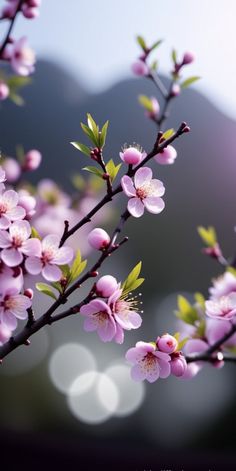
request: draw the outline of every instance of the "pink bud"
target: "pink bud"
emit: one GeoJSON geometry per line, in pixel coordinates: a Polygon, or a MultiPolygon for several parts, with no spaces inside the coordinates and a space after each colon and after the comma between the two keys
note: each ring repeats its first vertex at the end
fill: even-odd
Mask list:
{"type": "Polygon", "coordinates": [[[3,160],[2,166],[6,174],[6,178],[9,183],[13,183],[18,180],[21,174],[21,169],[19,163],[14,159],[10,157],[7,158],[3,160]]]}
{"type": "Polygon", "coordinates": [[[174,147],[170,145],[169,145],[163,149],[160,153],[155,156],[154,157],[154,158],[159,164],[164,165],[173,164],[177,156],[177,153],[174,147]]]}
{"type": "Polygon", "coordinates": [[[88,237],[88,241],[92,248],[99,250],[106,248],[109,244],[110,242],[110,238],[106,231],[101,228],[95,228],[89,233],[88,237]]]}
{"type": "Polygon", "coordinates": [[[124,149],[124,152],[120,152],[120,158],[125,162],[128,164],[134,165],[138,164],[142,161],[143,157],[143,153],[135,147],[129,147],[126,149],[124,149]]]}
{"type": "Polygon", "coordinates": [[[6,99],[9,95],[9,88],[7,84],[1,81],[0,84],[0,101],[2,101],[6,99]]]}
{"type": "Polygon", "coordinates": [[[42,156],[40,152],[37,150],[33,149],[29,151],[28,151],[25,156],[25,160],[22,166],[24,170],[30,170],[28,171],[36,170],[39,166],[41,162],[42,158],[42,156]]]}
{"type": "Polygon", "coordinates": [[[41,0],[27,0],[27,3],[29,7],[39,7],[41,4],[41,0]]]}
{"type": "Polygon", "coordinates": [[[102,277],[101,277],[96,284],[96,290],[97,294],[103,297],[107,297],[111,296],[118,287],[117,279],[110,275],[106,275],[102,277]]]}
{"type": "Polygon", "coordinates": [[[171,360],[170,364],[171,368],[171,374],[172,374],[177,377],[179,377],[183,376],[186,371],[187,367],[187,363],[184,356],[180,353],[178,352],[177,351],[175,355],[174,353],[172,357],[171,355],[171,360]]]}
{"type": "Polygon", "coordinates": [[[157,341],[157,346],[159,350],[165,353],[170,354],[174,352],[177,348],[178,346],[178,342],[175,337],[172,336],[168,334],[163,334],[157,341]]]}
{"type": "Polygon", "coordinates": [[[187,51],[189,52],[185,52],[185,55],[184,53],[182,64],[185,65],[192,63],[195,59],[195,57],[194,53],[187,51]]]}
{"type": "Polygon", "coordinates": [[[210,257],[218,259],[218,258],[222,256],[222,252],[220,247],[218,243],[216,243],[214,247],[207,247],[202,249],[203,253],[210,256],[210,257]]]}
{"type": "Polygon", "coordinates": [[[138,76],[145,76],[149,74],[149,69],[146,63],[140,60],[132,64],[131,68],[133,73],[138,76]]]}
{"type": "Polygon", "coordinates": [[[28,297],[29,299],[33,299],[34,293],[32,289],[29,288],[24,291],[24,296],[28,297]]]}
{"type": "Polygon", "coordinates": [[[22,8],[22,12],[25,18],[29,19],[33,19],[38,17],[39,15],[39,11],[38,9],[33,7],[29,7],[27,4],[23,4],[22,8]]]}
{"type": "Polygon", "coordinates": [[[150,98],[152,109],[148,111],[146,109],[146,116],[152,119],[153,118],[154,118],[159,114],[160,110],[160,106],[158,100],[154,97],[152,97],[150,98]]]}
{"type": "Polygon", "coordinates": [[[6,326],[1,323],[0,324],[0,346],[7,342],[10,338],[12,334],[12,332],[6,326]]]}
{"type": "Polygon", "coordinates": [[[179,94],[180,96],[181,90],[180,86],[176,83],[175,82],[172,86],[171,92],[171,96],[174,97],[178,96],[179,94]]]}

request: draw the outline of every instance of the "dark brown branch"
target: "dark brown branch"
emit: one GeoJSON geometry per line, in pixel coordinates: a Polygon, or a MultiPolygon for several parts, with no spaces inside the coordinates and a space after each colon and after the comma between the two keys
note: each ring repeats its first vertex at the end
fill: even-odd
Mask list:
{"type": "Polygon", "coordinates": [[[15,14],[10,20],[10,22],[8,30],[4,40],[0,48],[0,60],[6,47],[9,41],[12,30],[18,13],[20,12],[22,4],[23,4],[24,0],[19,0],[18,6],[16,10],[15,14]]]}

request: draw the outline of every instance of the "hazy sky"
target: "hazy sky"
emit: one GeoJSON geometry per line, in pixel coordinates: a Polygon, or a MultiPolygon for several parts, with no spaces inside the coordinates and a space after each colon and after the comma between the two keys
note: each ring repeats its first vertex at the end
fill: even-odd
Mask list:
{"type": "Polygon", "coordinates": [[[27,35],[39,55],[56,59],[81,79],[91,91],[100,91],[121,78],[130,74],[130,64],[139,52],[133,37],[142,33],[150,42],[160,38],[165,38],[165,42],[159,52],[161,71],[168,71],[170,67],[169,51],[174,45],[181,53],[187,50],[195,51],[197,58],[196,63],[189,68],[189,74],[202,75],[202,80],[198,87],[206,92],[225,111],[236,119],[236,29],[235,25],[236,11],[236,0],[230,0],[145,0],[42,0],[41,17],[35,21],[18,20],[16,29],[17,35],[27,35]]]}

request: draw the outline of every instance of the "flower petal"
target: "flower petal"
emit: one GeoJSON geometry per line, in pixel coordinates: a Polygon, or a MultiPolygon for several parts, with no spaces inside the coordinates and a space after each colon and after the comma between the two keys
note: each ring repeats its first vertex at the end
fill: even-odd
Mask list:
{"type": "Polygon", "coordinates": [[[141,381],[145,379],[146,379],[146,373],[144,369],[138,364],[135,364],[131,369],[131,378],[135,381],[141,381]]]}
{"type": "Polygon", "coordinates": [[[56,248],[58,249],[60,243],[60,239],[59,235],[54,234],[50,234],[45,237],[44,238],[42,242],[42,250],[44,251],[53,248],[55,249],[56,248]]]}
{"type": "Polygon", "coordinates": [[[21,249],[20,249],[22,253],[23,253],[27,256],[33,256],[40,257],[42,252],[41,247],[41,241],[37,238],[33,238],[26,240],[22,245],[21,249]]]}
{"type": "Polygon", "coordinates": [[[11,297],[11,301],[14,305],[15,306],[8,310],[14,315],[14,316],[20,319],[26,319],[27,317],[27,310],[31,305],[32,304],[30,299],[26,296],[22,295],[15,295],[11,297]]]}
{"type": "Polygon", "coordinates": [[[42,270],[42,274],[45,279],[49,281],[57,281],[61,279],[62,273],[60,269],[55,265],[53,265],[48,263],[48,264],[45,265],[42,270]]]}
{"type": "Polygon", "coordinates": [[[9,220],[14,221],[19,220],[24,218],[26,214],[26,212],[24,208],[20,206],[15,206],[17,207],[10,209],[12,210],[7,211],[7,216],[11,219],[9,220]]]}
{"type": "Polygon", "coordinates": [[[143,200],[143,203],[147,210],[151,213],[155,214],[159,214],[164,209],[165,205],[165,204],[162,198],[156,197],[148,197],[143,200]]]}
{"type": "Polygon", "coordinates": [[[10,267],[14,267],[18,265],[20,265],[23,260],[23,256],[17,249],[13,248],[8,248],[10,249],[3,249],[1,253],[1,258],[6,265],[10,267]]]}
{"type": "Polygon", "coordinates": [[[108,312],[110,316],[111,314],[111,313],[110,309],[106,303],[102,300],[98,299],[96,299],[91,301],[87,304],[83,305],[80,309],[80,314],[84,315],[85,316],[90,316],[99,312],[108,312]]]}
{"type": "Polygon", "coordinates": [[[153,194],[151,195],[154,196],[159,196],[159,197],[163,196],[165,192],[165,188],[162,182],[163,181],[161,181],[157,179],[153,179],[151,182],[151,189],[153,194]]]}
{"type": "Polygon", "coordinates": [[[169,362],[164,361],[160,359],[159,359],[158,363],[159,363],[160,372],[159,374],[160,378],[166,378],[170,375],[171,371],[171,367],[169,362]]]}
{"type": "Polygon", "coordinates": [[[144,212],[144,206],[141,200],[140,199],[135,197],[136,198],[131,198],[128,202],[127,208],[131,215],[137,218],[142,216],[144,212]]]}
{"type": "Polygon", "coordinates": [[[8,311],[6,311],[1,314],[1,322],[7,327],[11,330],[14,331],[17,326],[17,320],[15,316],[11,313],[8,311]]]}
{"type": "Polygon", "coordinates": [[[0,230],[0,247],[3,248],[7,248],[11,246],[11,240],[10,236],[8,232],[3,230],[0,230]]]}
{"type": "Polygon", "coordinates": [[[10,224],[10,220],[7,216],[3,214],[3,215],[0,216],[0,229],[3,229],[4,230],[9,228],[10,224]]]}
{"type": "Polygon", "coordinates": [[[121,181],[121,185],[124,192],[128,197],[131,197],[136,195],[136,191],[134,187],[132,179],[128,176],[126,175],[122,177],[121,181]]]}
{"type": "Polygon", "coordinates": [[[17,221],[10,226],[9,231],[10,234],[12,238],[15,237],[19,237],[22,242],[26,240],[30,237],[31,233],[31,227],[28,221],[24,221],[20,220],[21,221],[17,221]]]}
{"type": "Polygon", "coordinates": [[[63,265],[68,263],[72,260],[74,253],[73,254],[73,249],[70,247],[62,247],[60,248],[59,248],[56,254],[53,258],[53,263],[60,265],[63,265]]]}
{"type": "Polygon", "coordinates": [[[136,188],[140,188],[143,185],[150,182],[152,178],[152,170],[148,167],[142,167],[136,171],[134,178],[135,186],[136,188]]]}
{"type": "Polygon", "coordinates": [[[40,258],[32,256],[32,257],[27,258],[25,262],[25,267],[29,274],[36,275],[40,273],[42,269],[42,263],[40,259],[40,258]]]}

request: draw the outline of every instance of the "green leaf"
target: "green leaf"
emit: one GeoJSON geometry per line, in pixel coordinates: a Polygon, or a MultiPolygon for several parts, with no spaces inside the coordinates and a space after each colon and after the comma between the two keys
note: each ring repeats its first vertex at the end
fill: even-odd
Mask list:
{"type": "Polygon", "coordinates": [[[200,307],[204,309],[205,307],[205,299],[203,295],[199,292],[197,292],[194,294],[194,298],[196,302],[196,303],[200,305],[200,307]]]}
{"type": "Polygon", "coordinates": [[[67,264],[63,265],[60,265],[60,268],[64,277],[67,279],[69,278],[70,274],[70,266],[67,264]]]}
{"type": "Polygon", "coordinates": [[[36,283],[36,289],[46,295],[51,297],[55,300],[57,300],[57,298],[55,294],[52,290],[51,286],[45,283],[36,283]]]}
{"type": "Polygon", "coordinates": [[[85,190],[86,185],[86,181],[80,174],[76,174],[72,176],[71,179],[73,185],[76,189],[81,191],[85,190]]]}
{"type": "Polygon", "coordinates": [[[152,100],[148,97],[145,95],[139,95],[138,98],[139,103],[148,111],[151,112],[153,111],[153,107],[152,100]]]}
{"type": "Polygon", "coordinates": [[[155,72],[156,70],[157,72],[158,65],[158,61],[156,60],[152,62],[150,68],[151,70],[155,72]]]}
{"type": "Polygon", "coordinates": [[[163,41],[164,40],[159,40],[157,41],[151,46],[150,51],[152,51],[160,46],[163,41]]]}
{"type": "Polygon", "coordinates": [[[167,130],[163,133],[162,138],[163,139],[167,140],[168,139],[175,133],[175,130],[172,128],[171,128],[167,130]]]}
{"type": "Polygon", "coordinates": [[[74,280],[78,278],[79,275],[83,272],[87,265],[87,260],[82,260],[81,257],[81,253],[79,249],[76,254],[76,256],[74,260],[70,270],[69,283],[73,282],[74,280]]]}
{"type": "Polygon", "coordinates": [[[112,159],[110,159],[110,160],[106,165],[106,170],[110,177],[112,183],[114,181],[117,175],[122,164],[115,165],[112,159]]]}
{"type": "Polygon", "coordinates": [[[92,132],[96,140],[99,141],[99,130],[98,126],[92,117],[88,112],[87,114],[87,120],[88,126],[92,132]]]}
{"type": "Polygon", "coordinates": [[[103,179],[104,172],[96,167],[92,166],[87,166],[82,169],[86,171],[87,171],[103,179]]]}
{"type": "Polygon", "coordinates": [[[227,266],[227,271],[231,273],[236,277],[236,269],[230,266],[228,268],[227,266]]]}
{"type": "Polygon", "coordinates": [[[31,229],[31,238],[38,238],[40,240],[42,239],[37,230],[33,227],[31,229]]]}
{"type": "Polygon", "coordinates": [[[179,343],[178,341],[178,350],[182,350],[184,346],[189,339],[189,337],[187,337],[183,338],[179,343]]]}
{"type": "Polygon", "coordinates": [[[196,334],[201,338],[205,337],[205,333],[206,325],[205,319],[201,319],[198,324],[197,327],[197,329],[196,334]]]}
{"type": "Polygon", "coordinates": [[[175,65],[177,62],[177,51],[174,49],[173,48],[171,55],[172,59],[175,65]]]}
{"type": "Polygon", "coordinates": [[[144,282],[144,278],[138,278],[141,270],[142,264],[141,260],[133,269],[129,274],[125,281],[123,282],[122,287],[122,296],[124,296],[131,291],[136,289],[144,282]]]}
{"type": "Polygon", "coordinates": [[[13,90],[10,90],[9,97],[15,104],[19,106],[23,106],[25,102],[23,98],[18,94],[17,93],[12,91],[13,90]]]}
{"type": "Polygon", "coordinates": [[[99,145],[98,139],[96,139],[93,133],[90,128],[86,125],[82,123],[81,122],[81,127],[84,133],[85,133],[97,148],[99,145]]]}
{"type": "Polygon", "coordinates": [[[179,311],[175,311],[176,316],[186,323],[192,325],[196,324],[195,323],[199,318],[198,312],[197,311],[189,302],[184,296],[179,295],[177,299],[178,307],[179,311]]]}
{"type": "Polygon", "coordinates": [[[145,51],[147,50],[147,46],[145,41],[143,37],[139,35],[138,37],[137,35],[137,41],[139,45],[140,45],[144,52],[145,51]]]}
{"type": "Polygon", "coordinates": [[[109,123],[108,119],[103,126],[101,131],[100,134],[99,143],[100,141],[100,148],[103,148],[105,144],[106,140],[107,131],[109,123]]]}
{"type": "Polygon", "coordinates": [[[89,148],[85,145],[76,141],[75,142],[71,142],[71,143],[73,146],[84,154],[90,157],[90,152],[91,152],[89,148]]]}
{"type": "Polygon", "coordinates": [[[14,75],[9,78],[8,78],[7,82],[9,87],[13,89],[15,89],[23,87],[29,85],[31,82],[32,84],[32,78],[28,77],[18,76],[19,75],[14,76],[14,75]]]}
{"type": "Polygon", "coordinates": [[[51,282],[52,287],[56,289],[60,294],[63,293],[63,289],[60,283],[61,282],[51,282]]]}
{"type": "Polygon", "coordinates": [[[203,226],[198,226],[197,229],[199,235],[204,243],[209,247],[214,247],[217,243],[217,237],[216,232],[213,226],[209,226],[208,228],[204,228],[203,226]]]}
{"type": "Polygon", "coordinates": [[[192,76],[194,77],[191,77],[183,81],[180,85],[182,89],[185,88],[189,87],[191,85],[200,79],[202,77],[196,76],[192,76]]]}

